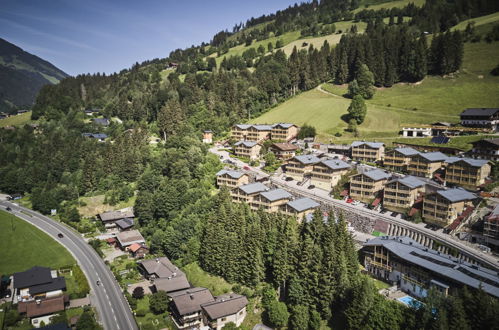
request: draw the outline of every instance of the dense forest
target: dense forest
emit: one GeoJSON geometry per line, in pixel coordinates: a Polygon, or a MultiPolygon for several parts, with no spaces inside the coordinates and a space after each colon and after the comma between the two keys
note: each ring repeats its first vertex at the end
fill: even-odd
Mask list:
{"type": "Polygon", "coordinates": [[[360,272],[357,254],[341,214],[332,214],[326,219],[318,212],[311,222],[300,224],[294,218],[251,211],[247,206],[231,204],[227,190],[215,191],[214,176],[222,165],[200,140],[200,131],[210,129],[221,137],[233,123],[257,116],[280,102],[327,81],[342,84],[349,83],[349,90],[354,101],[349,111],[353,120],[360,123],[365,115],[355,110],[355,104],[362,108],[363,99],[372,96],[374,86],[389,87],[398,82],[416,82],[428,75],[444,75],[460,70],[466,33],[448,31],[450,27],[465,19],[498,11],[498,2],[473,0],[448,1],[430,0],[420,8],[410,4],[404,8],[372,11],[367,8],[354,14],[350,11],[360,5],[356,0],[329,0],[320,2],[312,1],[236,25],[231,32],[221,31],[208,43],[182,50],[174,50],[168,58],[147,61],[112,75],[94,74],[66,78],[57,85],[42,87],[33,109],[33,118],[39,121],[38,129],[27,126],[12,130],[0,130],[0,190],[10,193],[28,193],[34,209],[47,213],[57,208],[61,220],[78,225],[80,197],[106,193],[107,200],[120,201],[136,194],[135,209],[139,228],[150,243],[153,253],[166,255],[182,266],[196,261],[204,270],[223,277],[237,286],[245,295],[261,297],[266,320],[276,328],[287,326],[294,329],[318,329],[323,323],[337,328],[408,329],[493,329],[498,327],[497,312],[499,303],[479,290],[462,290],[459,296],[444,298],[433,293],[417,311],[388,300],[378,294],[371,280],[360,272]],[[342,20],[367,21],[366,33],[358,33],[355,24],[334,47],[325,42],[321,48],[295,49],[287,57],[279,42],[257,49],[250,48],[239,56],[229,56],[218,63],[212,55],[223,54],[231,47],[298,30],[304,35],[320,35],[334,31],[334,23],[342,20]],[[115,118],[107,129],[92,123],[82,110],[99,107],[106,118],[115,118]],[[87,132],[108,134],[110,139],[103,143],[81,136],[87,132]],[[161,143],[151,145],[150,136],[161,137],[161,143]],[[178,63],[178,68],[165,70],[171,62],[178,63]],[[431,42],[427,41],[427,33],[432,33],[431,42]]]}

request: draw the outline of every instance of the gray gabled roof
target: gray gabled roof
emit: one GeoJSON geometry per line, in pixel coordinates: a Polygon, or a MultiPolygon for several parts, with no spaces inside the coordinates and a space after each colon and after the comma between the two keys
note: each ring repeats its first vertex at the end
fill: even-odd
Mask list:
{"type": "Polygon", "coordinates": [[[399,257],[411,263],[428,270],[444,278],[447,278],[462,284],[477,288],[481,286],[484,291],[493,296],[499,297],[499,278],[498,273],[482,267],[475,266],[457,259],[449,255],[442,254],[434,250],[429,249],[421,245],[415,241],[407,237],[403,237],[384,236],[372,239],[364,243],[363,246],[382,246],[399,257]]]}
{"type": "Polygon", "coordinates": [[[377,181],[390,178],[390,174],[383,171],[379,169],[375,169],[363,173],[361,174],[365,175],[375,181],[377,181]]]}
{"type": "Polygon", "coordinates": [[[96,124],[104,126],[108,126],[110,123],[109,119],[103,118],[95,118],[94,117],[93,122],[96,124]]]}
{"type": "Polygon", "coordinates": [[[296,125],[289,123],[276,123],[278,124],[274,124],[273,127],[280,127],[286,129],[296,125]]]}
{"type": "Polygon", "coordinates": [[[397,178],[387,183],[398,182],[412,189],[423,186],[425,183],[425,182],[413,176],[406,176],[402,178],[397,178]]]}
{"type": "Polygon", "coordinates": [[[260,131],[271,131],[272,127],[271,125],[252,125],[252,129],[253,128],[260,131]]]}
{"type": "Polygon", "coordinates": [[[320,204],[311,199],[307,198],[301,198],[289,202],[285,205],[287,205],[292,208],[296,211],[298,212],[302,212],[311,209],[316,208],[320,206],[320,204]]]}
{"type": "Polygon", "coordinates": [[[462,161],[469,165],[473,167],[481,167],[489,162],[488,160],[482,159],[464,158],[452,157],[447,160],[447,163],[451,164],[454,163],[461,161],[462,161]]]}
{"type": "Polygon", "coordinates": [[[473,200],[477,198],[477,196],[476,195],[461,188],[452,188],[454,189],[442,190],[438,190],[436,193],[443,197],[449,201],[452,202],[456,202],[468,200],[473,200]]]}
{"type": "Polygon", "coordinates": [[[185,293],[178,295],[173,296],[172,302],[177,310],[179,315],[187,315],[192,313],[201,311],[201,305],[211,302],[215,301],[209,289],[204,288],[202,289],[198,289],[194,288],[193,290],[190,289],[185,291],[185,293]]]}
{"type": "Polygon", "coordinates": [[[239,146],[242,145],[248,148],[251,148],[259,143],[255,142],[256,141],[239,141],[235,143],[235,146],[239,146]]]}
{"type": "Polygon", "coordinates": [[[253,125],[247,124],[237,124],[233,126],[240,128],[238,129],[241,129],[245,130],[252,126],[253,125]]]}
{"type": "Polygon", "coordinates": [[[284,199],[288,199],[292,198],[292,195],[288,192],[282,189],[273,189],[275,190],[266,191],[259,194],[271,202],[280,200],[284,199]]]}
{"type": "Polygon", "coordinates": [[[420,152],[410,147],[402,147],[394,149],[394,151],[398,152],[404,155],[405,156],[411,156],[419,153],[420,152]]]}
{"type": "Polygon", "coordinates": [[[238,171],[232,170],[227,170],[223,169],[216,173],[216,177],[217,176],[227,175],[234,179],[238,179],[244,175],[246,175],[247,174],[238,171]]]}
{"type": "Polygon", "coordinates": [[[419,153],[420,156],[427,160],[431,162],[444,161],[449,158],[448,157],[448,156],[440,152],[429,152],[425,153],[419,153]]]}
{"type": "Polygon", "coordinates": [[[234,294],[228,294],[216,297],[214,302],[209,302],[201,305],[202,308],[208,316],[210,320],[214,320],[218,319],[222,317],[233,315],[237,313],[241,310],[248,304],[248,300],[245,296],[234,294]]]}
{"type": "Polygon", "coordinates": [[[115,222],[116,225],[122,229],[126,229],[132,227],[134,224],[134,220],[130,218],[126,218],[119,220],[115,222]]]}
{"type": "Polygon", "coordinates": [[[349,164],[339,159],[327,159],[329,160],[325,160],[321,161],[321,163],[333,170],[342,169],[346,169],[351,167],[349,164]]]}
{"type": "Polygon", "coordinates": [[[362,145],[366,145],[372,148],[377,149],[378,149],[384,146],[384,143],[378,142],[370,142],[358,141],[354,141],[351,145],[352,147],[356,147],[362,145]]]}
{"type": "Polygon", "coordinates": [[[469,108],[467,109],[461,113],[461,116],[484,116],[488,117],[493,115],[499,112],[499,108],[469,108]]]}
{"type": "Polygon", "coordinates": [[[314,164],[320,162],[320,159],[317,157],[313,155],[299,155],[294,157],[294,159],[298,160],[301,163],[305,165],[314,164]]]}
{"type": "Polygon", "coordinates": [[[241,190],[247,195],[261,192],[268,190],[268,187],[263,184],[259,182],[255,182],[257,183],[252,183],[240,186],[240,187],[237,188],[241,190]]]}

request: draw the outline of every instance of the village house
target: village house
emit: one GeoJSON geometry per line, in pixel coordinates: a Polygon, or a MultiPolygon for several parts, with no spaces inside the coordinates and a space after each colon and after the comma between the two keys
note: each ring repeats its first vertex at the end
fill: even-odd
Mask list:
{"type": "Polygon", "coordinates": [[[285,166],[285,171],[287,176],[299,181],[303,181],[304,177],[312,172],[314,165],[320,162],[319,158],[313,155],[299,155],[291,158],[285,166]]]}
{"type": "Polygon", "coordinates": [[[172,294],[170,294],[171,300],[170,305],[170,309],[173,322],[178,329],[199,329],[204,326],[203,318],[202,305],[207,303],[216,302],[210,291],[206,288],[197,288],[192,288],[172,294]]]}
{"type": "Polygon", "coordinates": [[[486,159],[494,161],[499,161],[499,138],[492,139],[485,139],[477,141],[472,143],[473,147],[470,153],[471,157],[479,159],[486,159]]]}
{"type": "Polygon", "coordinates": [[[481,127],[490,129],[497,132],[499,124],[499,108],[469,108],[461,113],[460,117],[461,121],[461,125],[467,127],[481,127]]]}
{"type": "Polygon", "coordinates": [[[425,182],[413,176],[405,176],[396,178],[387,182],[384,188],[383,206],[387,209],[396,212],[404,212],[411,208],[418,198],[419,195],[424,192],[425,182]]]}
{"type": "Polygon", "coordinates": [[[257,195],[256,195],[251,203],[251,208],[255,210],[262,209],[267,212],[275,212],[279,211],[280,206],[287,203],[291,200],[293,196],[285,190],[281,189],[272,190],[261,192],[257,195]]]}
{"type": "Polygon", "coordinates": [[[411,160],[411,157],[419,153],[419,151],[409,147],[403,148],[396,148],[385,152],[384,160],[383,161],[383,166],[394,171],[403,172],[407,171],[407,169],[411,160]]]}
{"type": "Polygon", "coordinates": [[[236,188],[231,191],[232,201],[238,203],[244,202],[251,206],[251,202],[252,203],[259,193],[269,190],[269,188],[260,182],[243,185],[236,188]]]}
{"type": "Polygon", "coordinates": [[[213,131],[209,130],[204,130],[203,133],[203,137],[202,142],[206,144],[210,144],[213,143],[213,131]]]}
{"type": "Polygon", "coordinates": [[[247,140],[248,133],[248,129],[253,125],[245,124],[237,124],[233,126],[232,125],[231,134],[231,138],[234,140],[247,140]]]}
{"type": "Polygon", "coordinates": [[[187,279],[186,275],[177,275],[173,276],[164,278],[158,278],[153,280],[153,285],[152,287],[155,292],[163,291],[167,293],[172,293],[191,288],[190,287],[190,284],[187,279]]]}
{"type": "Polygon", "coordinates": [[[357,161],[370,162],[374,163],[374,162],[383,160],[384,154],[384,143],[374,142],[354,141],[351,146],[352,159],[357,161]]]}
{"type": "Polygon", "coordinates": [[[279,123],[273,125],[271,131],[271,139],[275,141],[283,141],[287,142],[292,140],[296,138],[298,134],[299,130],[299,129],[296,125],[288,123],[279,123]]]}
{"type": "Polygon", "coordinates": [[[248,129],[248,133],[246,137],[246,140],[250,141],[259,142],[270,138],[270,135],[272,130],[272,126],[270,125],[251,125],[248,129]]]}
{"type": "Polygon", "coordinates": [[[470,264],[462,260],[435,250],[429,249],[408,237],[390,236],[382,236],[370,240],[364,243],[361,252],[365,270],[374,276],[399,287],[403,291],[415,297],[423,298],[427,296],[428,290],[432,288],[444,295],[454,295],[465,286],[482,290],[493,297],[499,297],[499,277],[496,271],[470,264]]]}
{"type": "Polygon", "coordinates": [[[246,297],[238,294],[225,294],[220,296],[215,297],[215,301],[202,304],[203,318],[203,323],[211,330],[221,330],[226,324],[230,322],[234,323],[236,327],[240,327],[246,316],[246,306],[248,305],[248,301],[246,297]]]}
{"type": "Polygon", "coordinates": [[[117,228],[121,231],[125,231],[131,229],[134,225],[134,220],[130,218],[123,218],[125,219],[121,219],[115,222],[117,228]]]}
{"type": "Polygon", "coordinates": [[[440,152],[429,152],[427,153],[419,153],[412,156],[408,167],[408,171],[410,175],[418,176],[423,177],[432,178],[435,172],[442,168],[444,164],[448,157],[444,154],[440,152]]]}
{"type": "Polygon", "coordinates": [[[488,160],[464,158],[457,158],[450,161],[448,159],[445,174],[445,182],[452,184],[462,186],[466,188],[475,188],[485,183],[485,178],[489,176],[491,171],[491,167],[488,160]]]}
{"type": "Polygon", "coordinates": [[[149,248],[144,244],[134,243],[130,245],[128,249],[134,258],[138,258],[141,259],[145,257],[149,252],[149,248]]]}
{"type": "Polygon", "coordinates": [[[174,277],[179,276],[185,276],[185,274],[166,257],[157,257],[159,258],[143,260],[138,262],[138,267],[139,271],[143,274],[146,279],[150,279],[174,277]]]}
{"type": "Polygon", "coordinates": [[[383,191],[385,183],[390,179],[390,174],[387,173],[379,169],[372,169],[374,170],[367,171],[354,175],[350,177],[350,198],[358,200],[365,202],[369,202],[373,199],[377,197],[379,193],[383,191]]]}
{"type": "Polygon", "coordinates": [[[107,134],[101,133],[82,133],[82,136],[87,138],[94,139],[98,140],[99,142],[103,142],[108,138],[107,134]]]}
{"type": "Polygon", "coordinates": [[[339,159],[330,159],[326,160],[323,160],[318,163],[314,164],[311,174],[311,184],[317,187],[322,189],[329,190],[337,185],[342,176],[346,174],[350,170],[351,166],[347,163],[339,159]]]}
{"type": "Polygon", "coordinates": [[[270,146],[270,150],[275,154],[277,159],[282,160],[286,160],[291,158],[294,157],[298,148],[296,145],[289,143],[275,143],[270,146]]]}
{"type": "Polygon", "coordinates": [[[99,114],[101,110],[102,109],[96,108],[88,108],[84,110],[84,113],[89,116],[93,115],[94,114],[99,114]]]}
{"type": "Polygon", "coordinates": [[[428,194],[423,198],[423,210],[422,215],[424,222],[436,225],[440,227],[445,227],[452,223],[468,206],[473,206],[472,202],[477,198],[477,196],[461,188],[453,188],[455,189],[439,190],[434,193],[428,194]]]}
{"type": "Polygon", "coordinates": [[[144,244],[145,240],[141,234],[138,230],[131,230],[127,231],[119,232],[116,236],[117,241],[121,249],[128,250],[127,248],[133,244],[136,243],[140,244],[144,244]]]}
{"type": "Polygon", "coordinates": [[[281,212],[287,215],[294,216],[301,222],[307,215],[314,212],[320,205],[320,204],[311,199],[307,198],[300,198],[289,202],[281,206],[281,212]]]}
{"type": "Polygon", "coordinates": [[[239,171],[222,169],[216,174],[217,180],[217,186],[219,187],[226,186],[232,189],[242,185],[249,184],[249,176],[245,173],[239,171]]]}
{"type": "Polygon", "coordinates": [[[116,225],[116,221],[121,220],[126,218],[133,219],[134,217],[133,207],[129,207],[131,208],[126,208],[121,210],[113,211],[109,211],[102,213],[98,214],[99,219],[102,221],[106,228],[114,228],[116,225]]]}
{"type": "Polygon", "coordinates": [[[110,120],[106,118],[93,118],[92,120],[94,124],[101,126],[102,126],[106,127],[110,125],[110,120]]]}
{"type": "Polygon", "coordinates": [[[250,158],[248,159],[254,160],[259,158],[261,147],[261,145],[254,141],[239,141],[234,144],[234,154],[239,157],[250,158]]]}

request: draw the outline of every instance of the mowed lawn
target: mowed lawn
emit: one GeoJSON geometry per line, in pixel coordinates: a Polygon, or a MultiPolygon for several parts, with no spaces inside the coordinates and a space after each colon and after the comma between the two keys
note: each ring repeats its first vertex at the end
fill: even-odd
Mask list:
{"type": "Polygon", "coordinates": [[[31,111],[18,115],[14,115],[4,119],[0,119],[0,127],[13,126],[19,126],[30,123],[31,121],[31,111]]]}
{"type": "Polygon", "coordinates": [[[75,260],[65,248],[46,234],[28,223],[4,211],[0,211],[0,274],[10,274],[28,269],[34,266],[44,266],[54,268],[58,268],[75,264],[75,260]]]}

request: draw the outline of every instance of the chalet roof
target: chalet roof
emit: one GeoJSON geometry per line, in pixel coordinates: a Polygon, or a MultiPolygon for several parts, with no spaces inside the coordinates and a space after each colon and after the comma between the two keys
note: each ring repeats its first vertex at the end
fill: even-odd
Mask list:
{"type": "Polygon", "coordinates": [[[234,126],[240,129],[246,130],[253,125],[247,124],[237,124],[235,125],[234,126]]]}
{"type": "Polygon", "coordinates": [[[27,288],[32,286],[39,285],[52,282],[51,272],[50,268],[38,266],[35,266],[23,272],[18,272],[13,274],[14,288],[18,289],[27,288]]]}
{"type": "Polygon", "coordinates": [[[99,214],[100,219],[104,222],[120,220],[121,219],[130,218],[134,218],[134,215],[133,208],[131,208],[124,210],[110,211],[102,213],[99,214]]]}
{"type": "Polygon", "coordinates": [[[305,165],[314,164],[320,162],[320,159],[317,157],[313,155],[299,155],[292,158],[295,159],[301,163],[305,165]]]}
{"type": "Polygon", "coordinates": [[[261,192],[268,190],[268,187],[263,184],[259,182],[255,182],[257,183],[252,183],[240,186],[241,187],[237,187],[247,195],[261,192]]]}
{"type": "Polygon", "coordinates": [[[339,159],[327,159],[329,160],[324,160],[319,163],[323,164],[331,169],[335,170],[340,169],[346,169],[351,167],[349,164],[339,159]]]}
{"type": "Polygon", "coordinates": [[[374,149],[378,149],[384,146],[384,143],[378,142],[371,142],[359,141],[355,141],[350,145],[353,147],[357,147],[362,145],[366,145],[374,149]]]}
{"type": "Polygon", "coordinates": [[[120,220],[119,220],[115,222],[116,225],[122,229],[127,229],[132,227],[133,225],[134,227],[134,220],[130,218],[125,218],[120,220]]]}
{"type": "Polygon", "coordinates": [[[273,125],[274,128],[280,128],[287,129],[291,127],[296,126],[296,125],[289,123],[278,123],[273,125]]]}
{"type": "Polygon", "coordinates": [[[292,198],[292,195],[288,192],[282,189],[273,189],[275,190],[266,191],[259,194],[271,202],[280,200],[284,199],[288,199],[292,198]]]}
{"type": "Polygon", "coordinates": [[[246,175],[247,174],[238,171],[232,170],[227,170],[223,169],[216,173],[216,177],[217,176],[227,175],[234,179],[238,179],[244,175],[246,175]]]}
{"type": "Polygon", "coordinates": [[[243,145],[244,147],[251,148],[258,144],[257,142],[253,141],[239,141],[234,144],[236,146],[238,146],[243,145]]]}
{"type": "Polygon", "coordinates": [[[451,202],[456,202],[468,200],[473,200],[477,198],[477,196],[476,195],[461,188],[452,188],[454,189],[442,190],[438,190],[436,193],[451,202]]]}
{"type": "Polygon", "coordinates": [[[140,261],[139,263],[142,267],[147,273],[149,275],[155,275],[159,278],[166,278],[171,277],[171,278],[179,276],[184,276],[184,274],[179,268],[172,264],[170,260],[166,257],[159,257],[159,258],[140,261]]]}
{"type": "Polygon", "coordinates": [[[423,186],[425,183],[425,182],[413,176],[406,176],[402,178],[396,178],[392,180],[389,182],[387,183],[398,182],[412,189],[423,186]]]}
{"type": "Polygon", "coordinates": [[[372,239],[364,243],[363,246],[382,246],[402,259],[432,272],[436,273],[445,278],[476,288],[482,287],[485,292],[499,298],[499,278],[498,273],[485,268],[470,264],[458,259],[427,248],[407,237],[403,237],[383,236],[372,239]]]}
{"type": "Polygon", "coordinates": [[[499,108],[468,108],[461,113],[461,116],[480,116],[489,117],[499,112],[499,108]]]}
{"type": "Polygon", "coordinates": [[[484,159],[463,158],[458,158],[454,157],[453,159],[449,159],[448,158],[447,163],[452,164],[461,161],[473,167],[481,167],[489,162],[488,160],[484,159]]]}
{"type": "Polygon", "coordinates": [[[210,320],[215,320],[227,316],[236,314],[248,304],[248,300],[245,296],[233,294],[215,297],[215,301],[206,303],[201,306],[202,308],[208,316],[210,320]]]}
{"type": "Polygon", "coordinates": [[[129,248],[130,251],[135,253],[137,251],[141,248],[146,248],[147,250],[147,247],[145,245],[137,243],[134,243],[130,245],[129,248]]]}
{"type": "Polygon", "coordinates": [[[425,159],[431,162],[444,161],[449,158],[448,157],[448,156],[440,152],[429,152],[425,153],[419,153],[420,156],[425,159]]]}
{"type": "Polygon", "coordinates": [[[393,150],[404,155],[405,156],[411,156],[419,153],[420,152],[410,147],[400,147],[393,150]]]}
{"type": "Polygon", "coordinates": [[[121,246],[128,246],[134,243],[145,243],[145,240],[141,234],[138,230],[129,230],[131,231],[126,231],[118,233],[116,237],[119,242],[121,246]]]}
{"type": "Polygon", "coordinates": [[[270,147],[278,149],[281,151],[294,151],[298,149],[298,146],[295,145],[290,143],[275,143],[270,147]]]}
{"type": "Polygon", "coordinates": [[[173,297],[172,302],[176,309],[180,315],[187,315],[192,313],[201,311],[201,305],[211,302],[215,301],[209,289],[204,288],[203,290],[199,290],[192,292],[187,291],[183,294],[179,295],[173,297]]]}
{"type": "Polygon", "coordinates": [[[18,311],[21,313],[26,313],[29,318],[45,315],[51,314],[60,311],[64,310],[64,296],[59,296],[59,297],[47,299],[43,299],[38,303],[34,300],[26,302],[19,302],[18,307],[18,311]]]}
{"type": "Polygon", "coordinates": [[[65,278],[63,277],[55,277],[57,278],[52,278],[50,282],[38,285],[32,286],[29,289],[29,291],[30,295],[34,295],[42,293],[50,292],[51,291],[64,290],[66,289],[66,285],[65,278]]]}
{"type": "Polygon", "coordinates": [[[476,141],[472,143],[473,145],[474,146],[485,143],[485,144],[489,144],[496,145],[498,148],[499,146],[499,138],[495,138],[491,139],[484,139],[477,141],[476,141]]]}
{"type": "Polygon", "coordinates": [[[291,201],[286,204],[287,205],[295,210],[295,211],[300,212],[306,211],[320,206],[320,204],[311,199],[307,198],[301,198],[291,201]]]}
{"type": "Polygon", "coordinates": [[[271,125],[260,125],[256,124],[258,125],[253,125],[249,128],[254,128],[255,130],[262,131],[271,131],[272,127],[271,125]]]}
{"type": "Polygon", "coordinates": [[[383,171],[379,169],[375,169],[368,171],[361,173],[361,174],[366,176],[370,178],[375,181],[377,181],[390,178],[390,174],[383,171]]]}
{"type": "Polygon", "coordinates": [[[190,285],[185,275],[183,273],[182,275],[169,278],[163,278],[155,279],[154,282],[154,287],[155,285],[157,291],[164,291],[168,293],[171,292],[187,289],[191,286],[190,285]]]}

